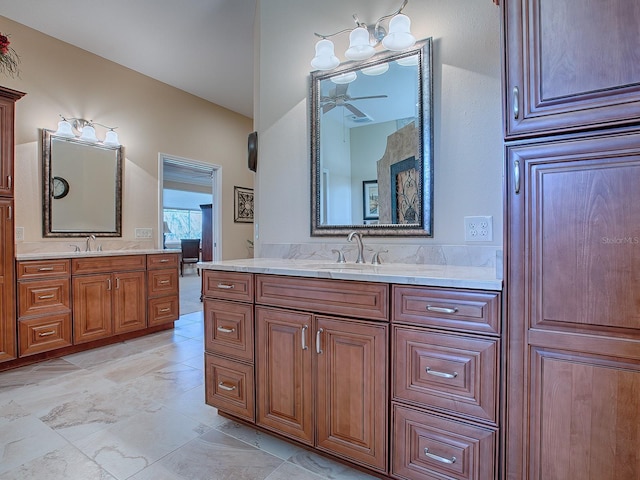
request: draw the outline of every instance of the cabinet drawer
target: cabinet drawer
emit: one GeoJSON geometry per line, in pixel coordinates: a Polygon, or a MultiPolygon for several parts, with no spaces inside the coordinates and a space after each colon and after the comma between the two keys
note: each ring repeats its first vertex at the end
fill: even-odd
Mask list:
{"type": "Polygon", "coordinates": [[[70,276],[71,264],[70,260],[61,259],[59,260],[46,260],[24,261],[17,262],[17,276],[18,280],[59,276],[70,276]]]}
{"type": "Polygon", "coordinates": [[[364,319],[379,320],[388,320],[388,285],[383,283],[372,283],[352,281],[332,280],[324,280],[295,277],[285,277],[269,275],[256,275],[256,303],[267,305],[305,310],[319,313],[332,314],[364,319]]]}
{"type": "Polygon", "coordinates": [[[203,295],[207,297],[248,302],[253,302],[254,297],[253,278],[252,274],[232,272],[207,270],[203,270],[203,295]]]}
{"type": "Polygon", "coordinates": [[[253,317],[253,306],[249,304],[237,303],[206,299],[204,307],[205,348],[208,352],[235,357],[243,361],[253,362],[254,352],[253,317]]]}
{"type": "Polygon", "coordinates": [[[152,326],[159,325],[176,321],[179,317],[179,298],[176,294],[172,296],[155,298],[148,300],[148,326],[152,326]]]}
{"type": "Polygon", "coordinates": [[[179,286],[178,273],[177,269],[167,269],[165,270],[153,270],[147,272],[148,292],[148,296],[151,297],[171,295],[177,295],[179,286]]]}
{"type": "Polygon", "coordinates": [[[151,255],[147,255],[147,269],[149,270],[167,268],[177,268],[179,265],[179,254],[153,254],[151,255]]]}
{"type": "Polygon", "coordinates": [[[251,421],[255,421],[254,376],[254,370],[253,366],[224,359],[207,353],[205,357],[205,371],[206,403],[223,411],[251,421]]]}
{"type": "Polygon", "coordinates": [[[91,257],[81,258],[76,258],[72,259],[72,274],[75,275],[100,273],[120,271],[146,270],[146,255],[123,255],[121,256],[91,257]]]}
{"type": "Polygon", "coordinates": [[[496,424],[497,418],[499,341],[489,338],[485,339],[428,331],[422,329],[396,326],[394,330],[393,373],[393,399],[413,402],[427,406],[473,417],[496,424]]]}
{"type": "Polygon", "coordinates": [[[63,314],[53,315],[42,318],[23,320],[18,320],[19,352],[20,357],[26,356],[72,345],[71,328],[71,313],[65,313],[63,314]]]}
{"type": "Polygon", "coordinates": [[[18,307],[19,317],[44,314],[64,312],[70,310],[70,282],[69,278],[22,282],[18,282],[18,294],[19,302],[18,307]]]}
{"type": "Polygon", "coordinates": [[[424,326],[429,326],[495,335],[500,335],[500,293],[460,290],[453,290],[393,285],[393,321],[424,326]]]}
{"type": "Polygon", "coordinates": [[[393,408],[392,467],[392,475],[402,479],[419,480],[449,479],[454,480],[494,480],[496,472],[496,433],[493,429],[484,428],[445,418],[394,404],[393,408]]]}

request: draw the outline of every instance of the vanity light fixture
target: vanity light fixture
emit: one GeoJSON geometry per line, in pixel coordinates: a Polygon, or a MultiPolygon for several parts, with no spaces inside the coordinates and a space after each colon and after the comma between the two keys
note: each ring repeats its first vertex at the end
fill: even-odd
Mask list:
{"type": "Polygon", "coordinates": [[[54,135],[69,138],[74,138],[91,143],[101,143],[106,146],[112,147],[116,147],[120,146],[118,137],[114,127],[110,127],[93,121],[80,118],[67,118],[61,115],[60,116],[62,120],[58,123],[58,128],[54,135]],[[107,129],[104,141],[100,142],[96,135],[95,124],[107,129]],[[75,128],[79,135],[73,132],[75,128]]]}
{"type": "Polygon", "coordinates": [[[315,55],[311,62],[311,66],[318,70],[332,70],[341,63],[335,54],[334,45],[329,38],[349,31],[350,44],[345,53],[345,57],[350,60],[361,61],[372,57],[375,53],[375,47],[382,42],[383,47],[392,51],[401,51],[411,47],[416,43],[415,37],[410,32],[410,18],[402,13],[409,0],[404,0],[402,4],[398,10],[377,20],[374,25],[368,25],[360,21],[356,13],[352,15],[357,28],[351,29],[345,29],[329,35],[313,34],[322,39],[315,45],[315,55]],[[381,24],[389,18],[388,31],[381,24]]]}

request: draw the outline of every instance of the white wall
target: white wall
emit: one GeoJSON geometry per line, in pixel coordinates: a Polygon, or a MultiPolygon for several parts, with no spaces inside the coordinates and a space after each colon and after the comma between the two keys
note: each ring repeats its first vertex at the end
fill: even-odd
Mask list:
{"type": "MultiPolygon", "coordinates": [[[[463,217],[469,215],[493,215],[494,245],[502,246],[502,153],[499,31],[499,9],[489,0],[411,0],[404,12],[412,19],[412,31],[417,39],[433,37],[434,91],[434,237],[430,239],[411,239],[412,243],[455,245],[464,244],[463,217]]],[[[260,0],[258,20],[260,78],[255,123],[260,135],[259,165],[256,180],[256,215],[258,243],[304,243],[323,242],[327,239],[310,237],[310,168],[308,108],[310,62],[317,39],[312,32],[326,34],[353,27],[352,14],[357,13],[361,21],[371,22],[397,8],[402,3],[383,0],[295,0],[260,0]]],[[[341,61],[348,42],[348,34],[333,38],[341,61]]],[[[407,239],[369,239],[370,243],[400,243],[407,239]]]]}

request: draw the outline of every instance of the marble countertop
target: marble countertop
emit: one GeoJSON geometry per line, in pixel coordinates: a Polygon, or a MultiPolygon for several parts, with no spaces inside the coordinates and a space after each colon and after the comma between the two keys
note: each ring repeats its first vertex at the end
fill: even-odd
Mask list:
{"type": "Polygon", "coordinates": [[[324,278],[401,284],[490,290],[497,291],[502,290],[502,280],[496,277],[496,269],[492,267],[475,267],[444,265],[387,264],[376,265],[348,263],[344,264],[324,260],[297,260],[287,259],[257,258],[197,263],[198,267],[202,269],[295,276],[317,278],[324,278]]]}
{"type": "Polygon", "coordinates": [[[85,251],[75,252],[71,251],[65,252],[40,252],[16,254],[16,260],[20,261],[69,258],[98,257],[132,255],[159,254],[176,253],[181,253],[181,250],[167,249],[134,249],[130,250],[121,250],[91,251],[87,252],[85,251]]]}

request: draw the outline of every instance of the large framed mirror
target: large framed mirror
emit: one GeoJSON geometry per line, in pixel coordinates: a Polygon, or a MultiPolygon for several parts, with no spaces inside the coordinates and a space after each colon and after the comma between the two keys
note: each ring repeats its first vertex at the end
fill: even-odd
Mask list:
{"type": "Polygon", "coordinates": [[[82,237],[92,235],[103,237],[121,237],[122,168],[123,146],[107,146],[54,135],[52,131],[42,129],[43,213],[43,237],[82,237]]]}
{"type": "Polygon", "coordinates": [[[433,187],[432,42],[430,38],[418,42],[414,48],[403,52],[382,52],[365,62],[349,62],[329,72],[316,71],[311,73],[310,98],[311,165],[311,236],[341,236],[355,230],[367,235],[388,236],[432,236],[433,187]]]}

